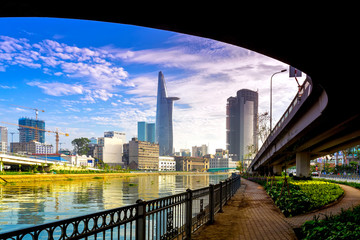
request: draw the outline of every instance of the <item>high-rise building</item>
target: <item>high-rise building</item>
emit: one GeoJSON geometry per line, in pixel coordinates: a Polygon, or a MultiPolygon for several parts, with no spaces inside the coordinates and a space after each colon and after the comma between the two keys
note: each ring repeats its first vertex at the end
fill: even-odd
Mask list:
{"type": "Polygon", "coordinates": [[[7,152],[8,140],[8,129],[5,127],[0,126],[0,152],[7,152]]]}
{"type": "Polygon", "coordinates": [[[159,150],[160,156],[168,156],[173,154],[173,125],[172,120],[173,102],[180,99],[176,97],[167,97],[167,93],[164,76],[160,70],[159,74],[158,79],[157,105],[156,118],[156,141],[159,145],[159,150]]]}
{"type": "Polygon", "coordinates": [[[22,143],[29,142],[34,140],[39,142],[41,143],[45,143],[45,131],[41,131],[46,129],[45,128],[45,122],[42,120],[37,120],[29,118],[21,118],[18,120],[18,124],[23,126],[32,127],[32,128],[21,127],[20,125],[19,130],[19,142],[22,143]],[[32,129],[36,128],[41,130],[32,129]],[[36,135],[37,137],[39,139],[36,139],[36,135]]]}
{"type": "Polygon", "coordinates": [[[204,144],[202,146],[196,147],[198,146],[193,146],[192,149],[192,157],[202,157],[208,154],[208,146],[204,144]]]}
{"type": "Polygon", "coordinates": [[[138,123],[138,140],[141,141],[145,141],[153,143],[155,143],[155,135],[156,133],[155,128],[155,123],[139,122],[138,123]]]}
{"type": "Polygon", "coordinates": [[[257,126],[258,104],[258,93],[247,89],[242,89],[237,92],[237,97],[231,97],[227,99],[226,114],[227,112],[226,123],[226,136],[227,140],[226,145],[229,152],[230,157],[234,160],[246,161],[243,163],[247,164],[250,160],[250,152],[254,149],[258,148],[257,126]]]}

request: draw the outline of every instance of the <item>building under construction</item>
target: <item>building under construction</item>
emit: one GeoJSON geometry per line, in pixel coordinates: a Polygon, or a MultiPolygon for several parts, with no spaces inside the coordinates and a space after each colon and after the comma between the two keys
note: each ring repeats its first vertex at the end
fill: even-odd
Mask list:
{"type": "Polygon", "coordinates": [[[45,143],[45,131],[41,131],[46,129],[45,128],[45,121],[41,120],[37,120],[29,118],[23,117],[18,120],[19,128],[19,142],[21,143],[25,143],[30,142],[35,140],[36,141],[41,143],[45,143]],[[31,127],[33,128],[20,127],[23,126],[31,127]],[[33,129],[36,128],[38,129],[33,129]]]}

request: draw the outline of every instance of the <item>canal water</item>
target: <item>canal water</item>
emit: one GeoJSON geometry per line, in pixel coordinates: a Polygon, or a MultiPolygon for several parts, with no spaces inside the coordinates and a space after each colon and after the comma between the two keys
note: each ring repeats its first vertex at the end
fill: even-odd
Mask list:
{"type": "Polygon", "coordinates": [[[133,204],[139,199],[148,200],[167,196],[186,191],[187,188],[196,189],[204,187],[210,184],[215,184],[227,178],[230,175],[197,174],[199,175],[190,174],[188,175],[157,175],[119,178],[97,178],[82,180],[58,181],[49,181],[30,183],[14,183],[0,184],[0,233],[6,232],[32,226],[83,215],[103,210],[115,208],[133,204]]]}

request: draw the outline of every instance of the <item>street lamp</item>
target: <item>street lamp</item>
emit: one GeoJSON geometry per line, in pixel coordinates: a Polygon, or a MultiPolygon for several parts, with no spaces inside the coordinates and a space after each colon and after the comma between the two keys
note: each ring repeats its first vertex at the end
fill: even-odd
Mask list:
{"type": "Polygon", "coordinates": [[[273,76],[279,73],[285,72],[288,70],[284,69],[278,72],[276,72],[271,76],[270,87],[270,133],[272,130],[272,80],[273,76]]]}

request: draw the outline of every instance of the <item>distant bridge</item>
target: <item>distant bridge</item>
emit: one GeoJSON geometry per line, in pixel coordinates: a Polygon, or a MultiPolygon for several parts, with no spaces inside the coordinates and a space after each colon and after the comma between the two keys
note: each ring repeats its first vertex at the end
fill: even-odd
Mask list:
{"type": "Polygon", "coordinates": [[[222,168],[212,168],[208,169],[208,172],[216,172],[228,170],[232,169],[236,169],[236,167],[228,168],[224,168],[226,167],[222,168]]]}
{"type": "Polygon", "coordinates": [[[42,166],[40,165],[47,166],[49,165],[47,164],[52,164],[57,163],[55,164],[63,165],[64,163],[60,161],[47,160],[42,158],[41,159],[30,157],[17,155],[13,155],[8,153],[0,153],[0,171],[2,171],[3,165],[19,165],[26,166],[37,165],[42,166]]]}

